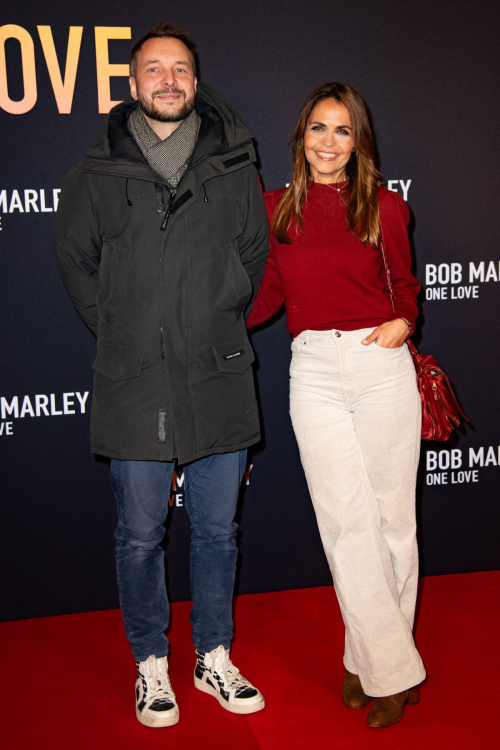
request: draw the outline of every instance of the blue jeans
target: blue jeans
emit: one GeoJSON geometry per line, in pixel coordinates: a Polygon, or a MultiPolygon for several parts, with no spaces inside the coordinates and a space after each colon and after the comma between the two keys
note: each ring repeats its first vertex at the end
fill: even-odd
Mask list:
{"type": "MultiPolygon", "coordinates": [[[[126,634],[136,661],[143,661],[153,654],[158,658],[168,655],[168,642],[165,632],[169,619],[169,606],[165,583],[164,551],[160,545],[165,532],[164,524],[168,511],[174,462],[118,460],[113,459],[111,463],[110,482],[117,501],[118,523],[115,534],[118,587],[126,634]]],[[[212,455],[184,466],[185,486],[185,505],[191,525],[190,563],[192,606],[191,619],[194,646],[201,651],[210,651],[220,645],[228,649],[233,633],[232,602],[237,554],[236,537],[237,525],[234,521],[240,485],[248,453],[244,450],[234,453],[212,455]]]]}

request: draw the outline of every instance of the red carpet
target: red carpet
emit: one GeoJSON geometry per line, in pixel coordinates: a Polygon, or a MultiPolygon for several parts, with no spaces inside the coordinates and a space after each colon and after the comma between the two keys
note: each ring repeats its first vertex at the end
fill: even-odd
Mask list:
{"type": "Polygon", "coordinates": [[[424,578],[416,638],[429,675],[422,689],[420,705],[406,708],[403,722],[381,731],[366,727],[367,710],[348,710],[341,701],[343,626],[332,588],[319,588],[239,597],[236,606],[236,640],[231,656],[248,678],[255,681],[266,696],[266,710],[248,717],[232,715],[222,710],[213,698],[196,691],[192,683],[194,652],[190,642],[189,603],[173,604],[171,634],[171,676],[180,706],[180,724],[168,729],[148,729],[136,722],[134,711],[134,665],[124,635],[119,611],[107,611],[0,624],[3,658],[1,746],[9,750],[29,750],[37,748],[104,749],[181,748],[207,750],[337,749],[450,750],[494,750],[500,746],[497,712],[499,657],[500,572],[424,578]]]}

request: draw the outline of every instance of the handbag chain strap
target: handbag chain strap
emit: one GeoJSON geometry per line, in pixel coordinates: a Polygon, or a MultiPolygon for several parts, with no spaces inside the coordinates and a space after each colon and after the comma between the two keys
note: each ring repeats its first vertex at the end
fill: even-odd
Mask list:
{"type": "Polygon", "coordinates": [[[380,248],[382,256],[384,268],[386,276],[387,282],[388,295],[390,299],[393,312],[395,315],[395,307],[394,300],[401,302],[400,298],[397,298],[394,292],[392,284],[392,274],[391,269],[387,261],[387,258],[385,250],[385,246],[381,221],[379,222],[380,232],[380,248]]]}

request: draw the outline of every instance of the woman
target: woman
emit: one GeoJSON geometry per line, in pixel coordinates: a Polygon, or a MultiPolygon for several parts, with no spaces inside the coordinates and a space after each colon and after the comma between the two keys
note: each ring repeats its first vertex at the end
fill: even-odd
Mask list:
{"type": "Polygon", "coordinates": [[[293,336],[290,375],[290,413],[322,539],[346,628],[343,697],[347,706],[359,709],[375,699],[367,719],[370,727],[384,727],[401,720],[405,703],[417,704],[425,670],[412,636],[418,576],[415,512],[415,485],[420,445],[421,409],[414,368],[405,340],[414,329],[420,285],[410,271],[411,261],[407,230],[409,212],[403,198],[378,186],[379,175],[374,164],[374,141],[365,104],[351,86],[329,82],[311,93],[302,107],[293,139],[293,176],[289,187],[264,195],[271,228],[271,251],[261,286],[248,321],[249,328],[267,320],[285,305],[288,329],[293,336]],[[381,250],[382,242],[392,278],[392,303],[381,250]]]}

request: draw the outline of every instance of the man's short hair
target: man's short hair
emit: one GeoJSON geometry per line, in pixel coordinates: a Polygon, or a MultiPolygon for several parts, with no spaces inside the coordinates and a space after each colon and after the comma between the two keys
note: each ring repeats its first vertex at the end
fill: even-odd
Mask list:
{"type": "Polygon", "coordinates": [[[164,21],[160,21],[157,25],[138,41],[133,48],[131,54],[130,75],[134,77],[136,76],[138,53],[146,41],[153,38],[172,38],[177,39],[183,43],[188,49],[195,76],[197,71],[197,62],[195,48],[195,44],[190,35],[184,29],[173,26],[164,21]]]}

